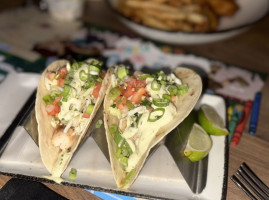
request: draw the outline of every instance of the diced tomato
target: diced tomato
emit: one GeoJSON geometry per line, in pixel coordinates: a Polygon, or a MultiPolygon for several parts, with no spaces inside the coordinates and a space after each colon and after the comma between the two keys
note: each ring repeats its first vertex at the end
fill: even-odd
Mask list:
{"type": "Polygon", "coordinates": [[[98,98],[100,89],[101,89],[102,83],[98,82],[97,82],[94,87],[93,94],[92,94],[95,99],[97,99],[98,98]]]}
{"type": "Polygon", "coordinates": [[[60,77],[65,78],[65,76],[68,72],[66,66],[65,66],[61,68],[57,71],[57,74],[60,74],[60,77]]]}
{"type": "Polygon", "coordinates": [[[53,81],[55,79],[56,75],[56,73],[50,72],[48,72],[47,76],[50,81],[53,81]]]}
{"type": "Polygon", "coordinates": [[[136,87],[137,89],[141,88],[145,88],[146,86],[146,80],[136,80],[136,87]]]}
{"type": "Polygon", "coordinates": [[[134,93],[135,95],[135,88],[128,87],[122,92],[123,96],[125,96],[127,98],[133,95],[134,93]]]}
{"type": "Polygon", "coordinates": [[[60,76],[57,83],[58,86],[63,87],[64,85],[64,83],[65,79],[60,76]]]}
{"type": "Polygon", "coordinates": [[[136,81],[137,81],[134,77],[130,77],[128,81],[125,83],[127,83],[127,87],[131,88],[135,88],[136,86],[136,81]]]}
{"type": "Polygon", "coordinates": [[[124,97],[120,99],[120,103],[117,103],[116,105],[118,109],[122,110],[126,105],[127,98],[124,97]]]}
{"type": "Polygon", "coordinates": [[[85,112],[86,113],[83,113],[82,117],[85,118],[89,118],[90,116],[90,114],[89,114],[85,112]]]}
{"type": "Polygon", "coordinates": [[[105,70],[101,75],[101,77],[103,80],[106,74],[105,70]]]}
{"type": "Polygon", "coordinates": [[[61,110],[60,106],[57,104],[55,105],[53,106],[55,106],[54,109],[55,113],[58,114],[61,110]]]}
{"type": "Polygon", "coordinates": [[[59,113],[60,111],[60,106],[51,104],[52,105],[47,105],[45,108],[48,115],[55,115],[59,113]]]}
{"type": "Polygon", "coordinates": [[[122,95],[124,91],[125,90],[123,86],[119,86],[119,88],[121,92],[122,95]]]}
{"type": "Polygon", "coordinates": [[[143,95],[147,93],[146,89],[145,88],[142,88],[138,89],[138,90],[132,97],[130,101],[131,101],[131,103],[135,104],[139,104],[141,100],[143,95]]]}
{"type": "Polygon", "coordinates": [[[63,98],[60,96],[54,99],[56,100],[53,101],[53,105],[58,105],[58,102],[63,98]]]}

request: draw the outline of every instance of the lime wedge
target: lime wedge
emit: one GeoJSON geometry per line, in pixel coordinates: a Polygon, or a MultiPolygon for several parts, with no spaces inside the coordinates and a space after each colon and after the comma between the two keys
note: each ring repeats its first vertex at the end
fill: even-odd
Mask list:
{"type": "Polygon", "coordinates": [[[209,152],[212,146],[212,141],[210,137],[201,126],[196,123],[194,123],[188,138],[187,144],[184,151],[184,155],[188,157],[192,162],[198,161],[204,158],[209,152]]]}
{"type": "Polygon", "coordinates": [[[214,108],[206,104],[202,104],[198,112],[198,119],[199,123],[208,134],[221,136],[222,135],[228,135],[229,132],[228,131],[225,127],[224,121],[222,119],[218,114],[214,108]]]}

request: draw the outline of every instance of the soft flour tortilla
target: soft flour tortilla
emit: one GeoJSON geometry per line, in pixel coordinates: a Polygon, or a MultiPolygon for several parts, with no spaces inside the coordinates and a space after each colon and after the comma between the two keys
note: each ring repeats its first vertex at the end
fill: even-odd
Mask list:
{"type": "Polygon", "coordinates": [[[52,116],[47,115],[45,108],[46,105],[42,99],[46,95],[50,93],[45,86],[45,77],[48,72],[52,71],[56,71],[60,68],[66,65],[67,60],[59,60],[54,62],[47,67],[42,74],[38,87],[35,106],[36,117],[38,125],[39,141],[39,147],[42,160],[47,169],[51,174],[52,177],[60,177],[62,173],[63,173],[80,143],[92,121],[98,109],[102,102],[107,88],[109,84],[110,75],[107,73],[102,83],[102,86],[100,90],[99,96],[97,100],[94,108],[85,128],[82,132],[76,139],[73,146],[71,148],[70,152],[66,153],[66,157],[61,157],[61,149],[60,149],[52,144],[52,137],[54,132],[54,128],[51,125],[52,116]]]}
{"type": "Polygon", "coordinates": [[[201,94],[202,90],[202,82],[200,76],[193,71],[187,68],[177,67],[173,71],[176,76],[180,78],[183,84],[187,84],[189,88],[188,92],[178,98],[176,105],[177,113],[173,120],[164,126],[160,128],[156,134],[155,138],[151,141],[149,147],[145,153],[141,157],[135,169],[135,173],[130,179],[126,181],[127,173],[123,169],[117,158],[115,153],[117,148],[112,136],[109,132],[109,126],[112,124],[118,124],[119,120],[118,118],[109,114],[109,108],[113,102],[110,98],[108,94],[112,87],[111,83],[107,89],[107,93],[104,102],[104,123],[106,130],[106,134],[109,150],[110,157],[110,161],[114,177],[116,181],[117,186],[120,188],[126,189],[130,187],[138,175],[145,162],[148,155],[151,149],[157,144],[170,132],[180,124],[189,114],[196,104],[201,94]]]}

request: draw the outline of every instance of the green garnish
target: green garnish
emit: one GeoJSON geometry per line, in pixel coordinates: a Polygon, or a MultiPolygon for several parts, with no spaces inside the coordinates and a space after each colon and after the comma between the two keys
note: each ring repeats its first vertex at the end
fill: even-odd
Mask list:
{"type": "Polygon", "coordinates": [[[162,72],[157,72],[157,80],[165,80],[166,79],[166,75],[162,72]]]}
{"type": "Polygon", "coordinates": [[[74,71],[70,71],[66,76],[64,83],[66,84],[70,84],[73,80],[74,76],[74,71]]]}
{"type": "Polygon", "coordinates": [[[154,98],[153,100],[153,104],[158,107],[165,107],[169,105],[170,101],[171,100],[167,99],[163,98],[164,99],[160,98],[154,98]]]}
{"type": "Polygon", "coordinates": [[[170,101],[171,100],[171,96],[167,94],[163,94],[163,96],[162,96],[164,99],[168,99],[170,101]]]}
{"type": "Polygon", "coordinates": [[[167,82],[163,80],[160,81],[161,85],[167,85],[167,82]]]}
{"type": "Polygon", "coordinates": [[[123,156],[124,157],[120,157],[119,160],[122,165],[126,167],[127,165],[128,167],[128,158],[123,156]]]}
{"type": "Polygon", "coordinates": [[[71,168],[70,173],[69,171],[69,176],[71,179],[75,179],[77,175],[77,170],[75,168],[71,168]]]}
{"type": "Polygon", "coordinates": [[[128,70],[125,66],[120,66],[118,69],[117,74],[118,78],[122,80],[127,76],[129,71],[128,70]]]}
{"type": "Polygon", "coordinates": [[[67,85],[64,85],[64,90],[62,94],[63,98],[62,97],[62,101],[67,102],[67,100],[69,95],[70,89],[71,91],[71,86],[67,85]]]}
{"type": "Polygon", "coordinates": [[[148,78],[152,78],[153,76],[149,74],[143,74],[139,76],[138,77],[139,80],[144,80],[148,78]]]}
{"type": "Polygon", "coordinates": [[[133,168],[128,174],[125,179],[123,185],[123,187],[129,183],[134,176],[136,172],[135,168],[134,170],[133,168]]]}
{"type": "Polygon", "coordinates": [[[127,99],[126,104],[128,108],[128,110],[131,110],[135,108],[135,106],[128,100],[127,99]]]}
{"type": "Polygon", "coordinates": [[[86,113],[91,114],[93,110],[94,106],[94,105],[89,104],[86,110],[86,113]]]}
{"type": "Polygon", "coordinates": [[[83,70],[82,69],[79,73],[79,77],[81,81],[86,81],[88,78],[88,74],[83,70]]]}
{"type": "Polygon", "coordinates": [[[100,70],[97,66],[91,65],[88,67],[90,74],[94,74],[95,75],[100,73],[100,70]]]}
{"type": "Polygon", "coordinates": [[[184,85],[179,85],[177,86],[178,90],[177,94],[180,95],[182,95],[188,92],[188,85],[186,84],[182,84],[184,85]]]}
{"type": "Polygon", "coordinates": [[[155,91],[159,91],[161,87],[161,85],[157,80],[153,80],[151,83],[151,89],[155,91]]]}
{"type": "Polygon", "coordinates": [[[55,77],[56,80],[58,80],[60,76],[60,74],[57,74],[55,77]]]}
{"type": "Polygon", "coordinates": [[[145,99],[139,104],[145,106],[148,108],[150,108],[152,104],[148,99],[145,99]]]}
{"type": "Polygon", "coordinates": [[[110,132],[113,136],[115,134],[118,128],[117,125],[113,124],[112,124],[109,129],[110,132]]]}
{"type": "Polygon", "coordinates": [[[103,122],[100,118],[96,123],[96,128],[100,128],[102,126],[103,122]]]}
{"type": "Polygon", "coordinates": [[[178,90],[177,86],[173,85],[169,85],[168,88],[168,90],[171,96],[177,95],[178,90]]]}
{"type": "Polygon", "coordinates": [[[48,105],[52,104],[55,98],[56,97],[54,97],[50,95],[47,95],[42,98],[46,105],[48,105]]]}
{"type": "Polygon", "coordinates": [[[110,90],[110,91],[108,95],[109,95],[109,99],[110,97],[113,101],[114,100],[119,96],[120,96],[121,92],[119,88],[117,87],[113,88],[110,90]]]}
{"type": "Polygon", "coordinates": [[[150,122],[154,122],[158,120],[163,117],[164,113],[165,113],[165,109],[163,108],[157,108],[153,110],[149,113],[148,121],[150,122]]]}

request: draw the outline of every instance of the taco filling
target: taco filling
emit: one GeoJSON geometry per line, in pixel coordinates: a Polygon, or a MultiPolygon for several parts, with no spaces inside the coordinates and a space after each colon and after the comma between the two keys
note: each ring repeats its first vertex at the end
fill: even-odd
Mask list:
{"type": "Polygon", "coordinates": [[[126,174],[125,179],[122,183],[121,187],[124,187],[136,172],[134,172],[141,161],[141,157],[146,154],[148,150],[152,145],[151,143],[160,129],[171,122],[176,117],[178,110],[178,98],[188,92],[188,85],[182,83],[182,81],[173,73],[167,75],[161,71],[153,75],[136,72],[131,76],[129,75],[128,70],[125,66],[120,66],[115,69],[111,79],[112,86],[108,94],[109,104],[107,114],[118,119],[116,120],[110,120],[107,127],[114,141],[114,152],[109,152],[115,155],[121,167],[126,174]]]}
{"type": "MultiPolygon", "coordinates": [[[[88,62],[75,62],[72,65],[68,62],[57,68],[49,68],[44,73],[42,82],[43,88],[40,85],[39,94],[43,94],[42,99],[43,103],[37,103],[37,107],[36,112],[39,113],[37,116],[39,127],[40,140],[39,140],[42,158],[47,167],[53,176],[60,176],[70,159],[74,151],[77,147],[88,126],[100,104],[102,100],[99,95],[105,75],[105,72],[101,70],[102,62],[95,60],[91,60],[88,62]],[[58,156],[56,159],[52,154],[52,161],[46,161],[45,151],[54,153],[57,152],[58,156]],[[39,105],[41,105],[41,110],[44,112],[40,112],[39,105]],[[49,134],[49,129],[53,131],[49,134]]],[[[105,96],[103,91],[101,96],[105,96]]]]}

